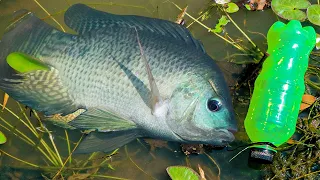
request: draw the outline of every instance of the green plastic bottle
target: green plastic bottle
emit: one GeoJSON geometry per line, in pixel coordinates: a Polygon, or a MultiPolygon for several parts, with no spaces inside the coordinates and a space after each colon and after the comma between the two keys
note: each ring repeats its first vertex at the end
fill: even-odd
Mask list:
{"type": "Polygon", "coordinates": [[[302,27],[299,21],[291,20],[287,25],[279,21],[273,24],[269,30],[267,35],[268,47],[268,52],[269,56],[263,64],[262,70],[255,82],[254,89],[249,108],[244,124],[247,133],[250,139],[254,144],[250,149],[250,154],[249,161],[255,161],[261,163],[272,163],[273,157],[276,151],[275,148],[284,143],[294,134],[300,106],[305,89],[304,80],[304,76],[308,66],[309,56],[316,43],[316,34],[313,27],[302,27]]]}

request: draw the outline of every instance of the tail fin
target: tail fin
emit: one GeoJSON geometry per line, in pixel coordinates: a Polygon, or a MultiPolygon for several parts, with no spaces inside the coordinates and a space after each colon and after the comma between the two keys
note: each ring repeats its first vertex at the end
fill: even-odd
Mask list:
{"type": "Polygon", "coordinates": [[[6,62],[6,57],[12,52],[21,52],[37,58],[37,52],[39,52],[41,45],[45,43],[44,41],[48,35],[57,30],[51,26],[44,22],[38,18],[32,13],[25,10],[21,10],[16,13],[15,17],[12,22],[8,27],[4,35],[0,41],[0,79],[7,78],[11,78],[15,72],[10,68],[6,62]]]}
{"type": "Polygon", "coordinates": [[[58,41],[67,36],[65,33],[59,31],[36,17],[33,13],[23,10],[8,27],[6,32],[0,42],[0,88],[10,95],[14,99],[34,109],[42,112],[46,115],[59,114],[68,114],[75,111],[77,107],[67,89],[60,79],[58,71],[47,62],[44,60],[48,61],[53,58],[40,58],[43,57],[50,57],[53,48],[57,48],[58,45],[63,46],[63,41],[58,41]],[[7,59],[10,59],[9,54],[18,54],[18,58],[11,58],[10,63],[13,64],[17,64],[22,63],[23,66],[28,66],[23,62],[28,61],[29,57],[33,59],[32,62],[39,61],[38,63],[45,64],[48,69],[44,70],[42,69],[21,73],[8,64],[7,59]]]}

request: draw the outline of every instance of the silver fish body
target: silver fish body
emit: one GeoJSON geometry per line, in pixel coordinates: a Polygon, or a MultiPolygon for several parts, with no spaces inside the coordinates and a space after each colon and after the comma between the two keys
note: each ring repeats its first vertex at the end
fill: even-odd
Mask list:
{"type": "Polygon", "coordinates": [[[186,28],[167,21],[136,16],[124,16],[114,15],[94,10],[84,5],[78,4],[73,6],[65,13],[65,23],[79,34],[75,35],[64,33],[49,26],[30,13],[24,16],[18,24],[7,32],[0,43],[0,88],[6,92],[15,99],[50,117],[56,114],[66,115],[71,114],[80,109],[84,109],[85,113],[80,113],[78,117],[67,122],[68,126],[80,129],[95,131],[101,133],[87,138],[89,143],[83,143],[83,152],[109,149],[101,148],[91,149],[86,147],[101,141],[91,141],[95,139],[104,139],[104,133],[111,137],[119,137],[115,132],[121,132],[120,137],[124,137],[126,143],[137,137],[145,136],[187,143],[203,143],[221,145],[232,141],[234,137],[231,131],[236,131],[236,124],[230,98],[229,91],[222,73],[214,62],[205,52],[200,42],[194,39],[186,28]],[[11,52],[20,52],[26,54],[50,67],[50,71],[37,70],[24,73],[17,73],[4,61],[11,52]],[[152,102],[152,93],[146,68],[137,41],[136,27],[144,53],[159,91],[162,102],[155,106],[152,102]],[[155,111],[151,112],[154,105],[155,111]]]}

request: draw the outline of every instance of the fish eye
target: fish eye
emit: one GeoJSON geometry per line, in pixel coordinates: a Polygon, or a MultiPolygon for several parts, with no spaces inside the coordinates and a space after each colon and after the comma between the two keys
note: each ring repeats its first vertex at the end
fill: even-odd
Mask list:
{"type": "Polygon", "coordinates": [[[207,107],[211,112],[215,112],[219,110],[222,104],[221,105],[220,101],[213,99],[209,99],[207,103],[207,107]]]}

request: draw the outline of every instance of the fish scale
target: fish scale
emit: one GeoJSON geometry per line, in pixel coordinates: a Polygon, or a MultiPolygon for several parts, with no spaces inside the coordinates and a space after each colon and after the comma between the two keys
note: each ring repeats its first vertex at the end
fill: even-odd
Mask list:
{"type": "Polygon", "coordinates": [[[61,127],[86,130],[90,133],[78,148],[78,152],[107,151],[121,146],[131,141],[137,137],[147,136],[166,140],[193,143],[207,143],[219,145],[232,141],[234,137],[229,130],[236,130],[236,125],[228,88],[225,83],[223,75],[216,64],[205,52],[201,43],[193,37],[186,28],[168,21],[136,16],[127,16],[115,15],[95,10],[84,5],[76,4],[69,8],[65,15],[65,23],[79,34],[74,35],[63,33],[51,27],[30,13],[20,20],[5,34],[0,43],[0,88],[7,92],[10,96],[36,110],[43,112],[48,119],[61,127]],[[9,59],[14,62],[39,62],[34,71],[17,73],[18,66],[5,64],[5,60],[8,55],[13,53],[17,59],[9,59]],[[218,109],[210,109],[207,103],[215,103],[218,109]],[[50,69],[37,70],[38,65],[50,69]],[[17,50],[21,54],[14,54],[17,50]]]}

